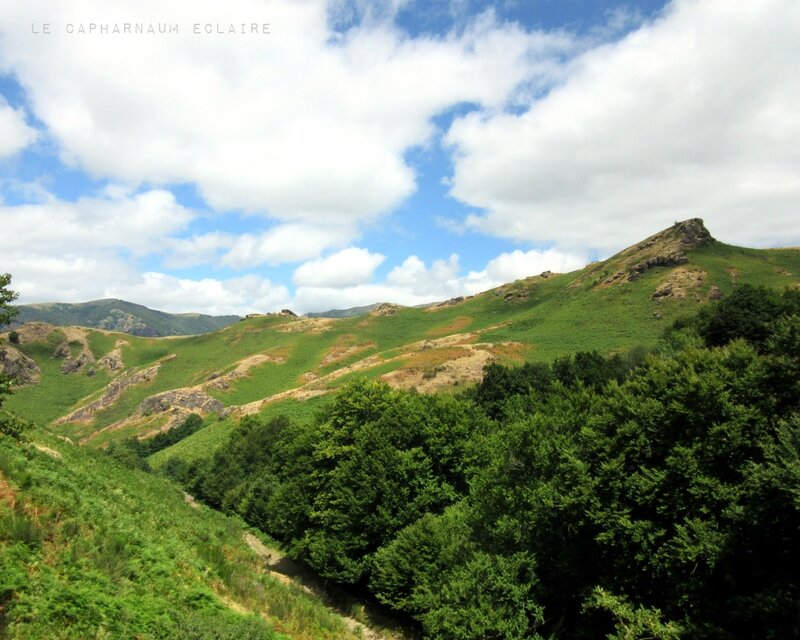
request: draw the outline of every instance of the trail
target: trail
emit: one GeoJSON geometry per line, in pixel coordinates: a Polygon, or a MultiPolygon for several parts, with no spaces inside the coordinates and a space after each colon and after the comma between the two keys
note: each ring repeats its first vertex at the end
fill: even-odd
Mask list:
{"type": "MultiPolygon", "coordinates": [[[[367,640],[392,640],[412,637],[401,633],[384,633],[368,626],[362,622],[347,614],[342,605],[338,604],[328,588],[321,579],[308,568],[292,560],[279,550],[268,546],[251,533],[244,533],[243,539],[253,551],[263,559],[270,575],[277,580],[285,584],[292,584],[322,600],[335,610],[352,632],[367,640]]],[[[378,618],[379,614],[368,610],[364,612],[371,618],[378,618]]],[[[385,620],[386,623],[391,624],[390,620],[385,620]]]]}

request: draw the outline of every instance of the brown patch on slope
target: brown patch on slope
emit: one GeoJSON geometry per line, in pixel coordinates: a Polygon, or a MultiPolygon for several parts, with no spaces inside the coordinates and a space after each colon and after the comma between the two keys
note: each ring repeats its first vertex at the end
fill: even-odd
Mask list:
{"type": "Polygon", "coordinates": [[[0,473],[0,502],[6,502],[11,509],[16,508],[17,498],[16,494],[10,484],[1,471],[0,473]]]}
{"type": "Polygon", "coordinates": [[[654,291],[652,295],[652,300],[675,299],[686,299],[690,293],[694,294],[695,298],[700,299],[696,292],[705,279],[707,272],[700,270],[691,270],[681,267],[673,270],[667,276],[658,286],[654,291]]]}
{"type": "Polygon", "coordinates": [[[61,331],[62,327],[58,327],[42,322],[29,322],[15,329],[20,337],[20,341],[25,343],[34,342],[47,342],[50,335],[55,331],[61,331]]]}
{"type": "Polygon", "coordinates": [[[321,333],[330,330],[334,320],[329,318],[312,318],[298,317],[290,321],[276,326],[276,331],[283,333],[305,332],[314,333],[321,333]]]}
{"type": "Polygon", "coordinates": [[[525,354],[532,349],[532,345],[519,342],[508,341],[510,342],[495,343],[487,347],[488,351],[494,355],[498,360],[518,364],[523,364],[526,360],[525,354]]]}
{"type": "MultiPolygon", "coordinates": [[[[488,349],[488,345],[477,344],[458,348],[451,348],[439,349],[433,352],[428,352],[428,357],[437,360],[438,364],[421,368],[413,364],[407,368],[402,368],[383,375],[380,379],[393,387],[405,389],[416,388],[419,392],[428,393],[460,384],[477,382],[482,379],[484,366],[494,361],[494,357],[488,349]]],[[[416,358],[411,359],[412,364],[416,358]]]]}
{"type": "Polygon", "coordinates": [[[223,374],[219,372],[212,374],[211,378],[199,386],[205,389],[212,388],[212,389],[225,390],[229,389],[232,382],[249,375],[251,369],[269,363],[282,364],[286,362],[287,356],[274,353],[261,353],[245,358],[237,363],[234,369],[227,373],[223,374]]]}
{"type": "Polygon", "coordinates": [[[458,316],[452,320],[449,324],[439,327],[435,327],[428,331],[426,335],[435,336],[441,336],[450,334],[456,332],[463,332],[473,321],[472,317],[464,316],[458,316]]]}
{"type": "Polygon", "coordinates": [[[345,334],[338,337],[334,344],[326,351],[320,363],[321,367],[346,359],[368,350],[378,348],[375,342],[369,342],[357,343],[358,337],[354,334],[345,334]]]}

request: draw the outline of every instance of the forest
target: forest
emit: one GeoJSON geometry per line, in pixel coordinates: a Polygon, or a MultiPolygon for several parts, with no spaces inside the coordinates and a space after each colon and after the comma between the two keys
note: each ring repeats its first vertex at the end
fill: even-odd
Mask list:
{"type": "Polygon", "coordinates": [[[604,356],[592,351],[521,367],[487,366],[482,384],[457,394],[423,395],[364,380],[351,382],[311,421],[244,419],[229,442],[211,458],[188,464],[174,457],[164,470],[205,503],[239,516],[285,544],[293,555],[325,577],[364,592],[418,622],[426,637],[447,639],[584,638],[788,638],[800,635],[800,292],[742,285],[720,302],[673,324],[654,350],[604,356]]]}

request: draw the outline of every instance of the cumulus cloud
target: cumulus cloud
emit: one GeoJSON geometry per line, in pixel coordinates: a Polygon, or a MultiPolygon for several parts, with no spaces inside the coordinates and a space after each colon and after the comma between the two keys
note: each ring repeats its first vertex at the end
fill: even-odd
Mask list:
{"type": "MultiPolygon", "coordinates": [[[[385,20],[359,22],[343,33],[330,30],[325,0],[262,2],[258,0],[179,0],[165,4],[159,0],[81,0],[67,5],[57,0],[6,0],[0,12],[0,66],[16,74],[25,86],[33,109],[60,145],[65,159],[99,176],[136,184],[195,183],[211,206],[220,210],[241,209],[267,214],[286,222],[352,226],[392,209],[415,190],[415,173],[403,158],[409,148],[429,142],[434,131],[432,117],[458,103],[471,102],[493,109],[501,107],[518,84],[536,75],[538,66],[572,45],[566,36],[528,33],[518,27],[482,20],[452,36],[408,38],[385,20]],[[153,22],[179,24],[179,34],[150,37],[66,34],[65,25],[153,22]],[[269,21],[271,35],[221,36],[192,33],[192,24],[200,19],[222,25],[269,21]],[[48,37],[31,35],[30,23],[51,22],[53,33],[48,37]]],[[[390,15],[401,3],[391,2],[390,15]]]]}
{"type": "Polygon", "coordinates": [[[299,266],[293,274],[294,283],[299,286],[324,287],[339,287],[359,285],[369,282],[378,266],[385,260],[385,256],[362,248],[349,247],[332,255],[307,262],[299,266]]]}
{"type": "Polygon", "coordinates": [[[302,224],[284,224],[260,233],[248,233],[234,238],[230,237],[226,245],[228,250],[220,261],[221,265],[236,268],[245,268],[265,264],[275,265],[290,262],[297,262],[314,258],[328,248],[336,248],[347,244],[358,234],[351,226],[338,226],[330,227],[302,224]]]}
{"type": "Polygon", "coordinates": [[[410,256],[388,273],[384,281],[379,283],[361,282],[351,285],[334,286],[331,282],[316,281],[300,282],[293,299],[293,306],[301,312],[319,311],[335,308],[346,308],[366,305],[382,301],[412,306],[450,299],[459,296],[473,295],[501,285],[513,280],[539,274],[544,271],[567,272],[580,268],[587,263],[586,257],[574,254],[566,254],[551,249],[523,252],[519,250],[501,254],[489,261],[484,269],[461,274],[458,254],[453,254],[446,260],[435,260],[429,265],[415,255],[410,256]]]}
{"type": "Polygon", "coordinates": [[[13,155],[33,142],[37,136],[36,130],[26,124],[25,114],[20,110],[12,108],[0,95],[0,158],[13,155]]]}
{"type": "Polygon", "coordinates": [[[140,273],[131,263],[107,251],[78,254],[46,255],[14,250],[3,254],[3,268],[13,274],[12,288],[20,293],[19,303],[54,301],[63,302],[83,302],[94,299],[117,298],[133,301],[152,308],[174,313],[193,312],[226,315],[244,315],[248,313],[273,311],[291,305],[290,293],[285,286],[273,283],[269,279],[253,274],[235,278],[221,279],[210,278],[190,279],[157,272],[140,273]]]}
{"type": "Polygon", "coordinates": [[[4,233],[0,234],[1,270],[13,274],[13,289],[20,293],[20,303],[53,301],[76,302],[102,298],[122,298],[170,312],[199,311],[220,314],[242,314],[276,310],[291,303],[288,288],[255,274],[225,279],[209,278],[190,279],[153,271],[139,272],[139,260],[149,255],[167,253],[173,261],[188,266],[198,261],[210,261],[220,246],[234,246],[238,238],[224,234],[209,234],[187,239],[176,238],[196,216],[195,212],[178,204],[172,193],[162,190],[133,193],[113,185],[102,193],[68,202],[41,191],[39,203],[0,207],[4,233]]]}
{"type": "Polygon", "coordinates": [[[177,203],[173,194],[163,190],[153,190],[132,194],[123,189],[110,187],[103,194],[83,197],[73,202],[61,200],[50,194],[44,194],[44,200],[38,203],[0,207],[0,218],[3,222],[3,232],[0,236],[0,250],[7,253],[23,246],[28,252],[46,255],[87,254],[114,249],[140,255],[156,252],[163,248],[167,237],[185,228],[194,217],[194,212],[177,203]]]}
{"type": "Polygon", "coordinates": [[[637,29],[619,41],[591,49],[567,65],[563,82],[544,97],[533,101],[523,113],[472,113],[455,121],[446,136],[456,155],[450,193],[462,201],[486,211],[468,218],[468,226],[492,235],[526,241],[552,242],[565,249],[595,248],[607,253],[619,249],[683,218],[702,216],[712,232],[723,241],[760,246],[797,243],[800,238],[797,221],[800,192],[800,31],[800,4],[792,0],[766,0],[752,4],[716,0],[674,0],[660,18],[637,29]]]}
{"type": "Polygon", "coordinates": [[[539,274],[545,271],[551,271],[557,273],[565,273],[584,267],[588,262],[587,256],[562,253],[554,249],[546,250],[532,250],[525,252],[519,250],[503,253],[489,261],[485,269],[479,274],[474,274],[474,278],[479,277],[492,284],[491,286],[539,274]]]}

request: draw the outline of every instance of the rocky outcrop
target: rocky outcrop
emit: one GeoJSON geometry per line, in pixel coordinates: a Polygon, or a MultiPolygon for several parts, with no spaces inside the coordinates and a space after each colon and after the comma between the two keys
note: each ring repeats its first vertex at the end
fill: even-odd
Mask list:
{"type": "Polygon", "coordinates": [[[95,361],[92,355],[86,352],[81,352],[76,358],[65,361],[61,367],[61,372],[65,374],[75,373],[80,370],[86,365],[93,364],[95,361]]]}
{"type": "Polygon", "coordinates": [[[119,399],[123,392],[129,387],[149,381],[155,378],[161,366],[160,363],[138,371],[125,373],[108,384],[102,396],[96,400],[59,419],[56,424],[62,424],[66,422],[77,422],[88,421],[98,412],[108,407],[119,399]]]}
{"type": "Polygon", "coordinates": [[[2,346],[0,349],[0,370],[12,378],[18,386],[37,383],[41,377],[41,371],[33,360],[17,349],[10,346],[2,346]]]}
{"type": "Polygon", "coordinates": [[[623,282],[630,282],[636,280],[654,268],[679,266],[690,262],[687,254],[690,250],[711,244],[716,242],[699,217],[676,223],[671,227],[654,235],[637,245],[632,246],[608,260],[608,264],[615,266],[615,271],[601,283],[601,287],[623,282]]]}
{"type": "Polygon", "coordinates": [[[371,316],[382,317],[395,315],[399,309],[399,305],[394,304],[390,303],[383,303],[375,309],[370,313],[371,316]]]}
{"type": "Polygon", "coordinates": [[[71,350],[67,342],[62,342],[55,348],[52,354],[52,358],[57,359],[63,359],[71,357],[71,350]]]}
{"type": "Polygon", "coordinates": [[[98,367],[105,369],[110,373],[115,373],[122,370],[124,367],[124,362],[122,356],[121,348],[116,348],[98,360],[97,363],[98,367]]]}
{"type": "Polygon", "coordinates": [[[685,299],[691,294],[698,298],[696,291],[700,284],[704,281],[706,274],[702,271],[693,271],[683,268],[678,268],[671,272],[668,276],[655,290],[652,295],[652,300],[661,300],[669,298],[676,299],[685,299]]]}
{"type": "Polygon", "coordinates": [[[162,413],[177,408],[192,411],[200,411],[206,413],[222,413],[225,407],[223,403],[198,389],[177,389],[160,393],[146,398],[139,406],[138,411],[145,416],[155,413],[162,413]]]}
{"type": "Polygon", "coordinates": [[[122,332],[143,337],[155,337],[159,335],[158,331],[149,326],[140,318],[133,314],[120,309],[114,308],[109,311],[109,315],[104,318],[97,323],[98,328],[110,331],[122,332]]]}

